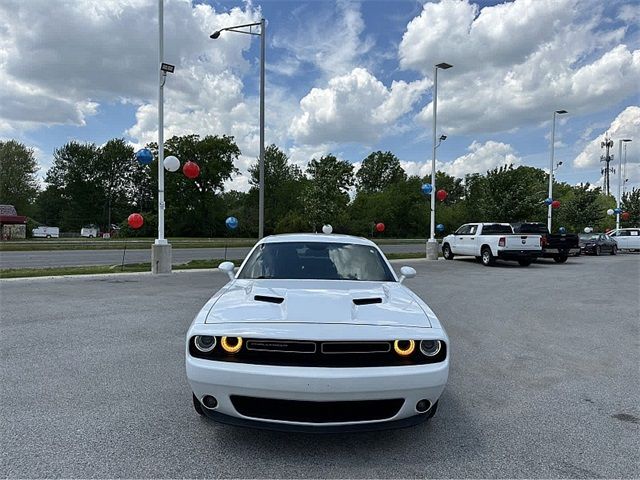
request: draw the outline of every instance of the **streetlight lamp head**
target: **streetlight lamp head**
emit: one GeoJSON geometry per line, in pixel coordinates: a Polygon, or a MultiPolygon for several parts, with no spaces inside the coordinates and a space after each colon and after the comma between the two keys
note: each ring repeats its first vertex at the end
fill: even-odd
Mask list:
{"type": "Polygon", "coordinates": [[[453,66],[447,63],[440,63],[435,65],[437,69],[438,68],[443,69],[448,69],[452,67],[453,66]]]}
{"type": "Polygon", "coordinates": [[[633,140],[631,139],[622,139],[622,142],[630,142],[633,140]]]}
{"type": "Polygon", "coordinates": [[[210,35],[210,38],[213,39],[218,39],[220,37],[221,31],[219,30],[210,35]]]}
{"type": "Polygon", "coordinates": [[[560,161],[558,162],[558,166],[562,165],[563,163],[564,162],[560,161]]]}
{"type": "Polygon", "coordinates": [[[565,110],[556,110],[555,113],[560,114],[566,114],[569,112],[565,110]]]}
{"type": "Polygon", "coordinates": [[[443,141],[447,139],[447,135],[441,135],[439,138],[440,141],[443,141]]]}

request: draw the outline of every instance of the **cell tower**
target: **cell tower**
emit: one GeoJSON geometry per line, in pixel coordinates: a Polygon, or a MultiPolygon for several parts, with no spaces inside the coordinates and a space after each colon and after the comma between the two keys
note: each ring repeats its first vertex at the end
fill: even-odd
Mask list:
{"type": "Polygon", "coordinates": [[[612,148],[614,144],[613,140],[609,139],[605,134],[605,139],[601,143],[601,148],[605,148],[605,155],[601,155],[600,160],[601,162],[605,162],[605,166],[600,170],[604,177],[604,187],[605,195],[610,195],[610,173],[615,173],[615,169],[609,165],[613,160],[614,156],[610,152],[610,148],[612,148]]]}

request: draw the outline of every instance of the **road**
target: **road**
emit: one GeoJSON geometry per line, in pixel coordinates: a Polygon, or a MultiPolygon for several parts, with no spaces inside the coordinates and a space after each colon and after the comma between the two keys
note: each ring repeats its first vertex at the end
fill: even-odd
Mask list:
{"type": "Polygon", "coordinates": [[[209,296],[227,280],[220,272],[183,272],[161,277],[144,274],[77,278],[0,280],[1,305],[0,477],[273,478],[486,478],[638,478],[640,457],[639,291],[640,281],[640,254],[572,259],[561,266],[548,261],[523,268],[513,264],[486,268],[471,260],[411,261],[419,276],[406,282],[430,304],[449,332],[452,343],[452,366],[450,379],[435,417],[427,424],[398,431],[324,436],[253,431],[215,424],[195,414],[184,370],[184,336],[193,316],[209,296]]]}
{"type": "MultiPolygon", "coordinates": [[[[0,268],[32,268],[121,264],[125,255],[125,263],[142,263],[151,261],[151,253],[150,249],[138,250],[92,250],[12,251],[0,252],[0,268]]],[[[224,258],[225,248],[188,248],[173,250],[173,264],[185,263],[191,260],[212,259],[219,259],[224,258]]],[[[382,250],[386,253],[415,252],[424,251],[425,246],[421,244],[402,244],[398,245],[381,245],[382,250]]],[[[244,258],[249,251],[250,247],[237,247],[228,249],[226,258],[235,259],[244,258]]]]}

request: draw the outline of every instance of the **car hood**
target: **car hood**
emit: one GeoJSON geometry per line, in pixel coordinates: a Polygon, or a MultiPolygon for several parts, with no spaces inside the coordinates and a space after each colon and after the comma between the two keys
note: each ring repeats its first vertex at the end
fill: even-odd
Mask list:
{"type": "Polygon", "coordinates": [[[299,323],[370,325],[431,328],[429,317],[412,292],[398,283],[389,282],[336,281],[320,280],[233,280],[221,293],[208,312],[205,323],[299,323]]]}

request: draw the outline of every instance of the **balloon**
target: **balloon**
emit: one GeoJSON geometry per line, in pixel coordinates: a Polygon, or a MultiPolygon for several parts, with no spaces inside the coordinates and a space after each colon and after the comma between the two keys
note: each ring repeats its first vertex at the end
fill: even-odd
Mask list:
{"type": "Polygon", "coordinates": [[[630,216],[629,212],[623,212],[621,215],[621,219],[624,221],[628,221],[630,217],[630,216]]]}
{"type": "Polygon", "coordinates": [[[619,214],[622,213],[622,209],[620,208],[615,208],[614,211],[615,214],[619,214]]]}
{"type": "Polygon", "coordinates": [[[180,162],[177,157],[173,156],[169,156],[164,159],[163,164],[165,169],[170,172],[176,172],[180,167],[180,162]]]}
{"type": "Polygon", "coordinates": [[[332,226],[329,224],[327,224],[322,227],[323,234],[331,234],[333,229],[332,230],[332,226]]]}
{"type": "Polygon", "coordinates": [[[437,224],[435,228],[436,228],[436,231],[441,232],[443,232],[445,230],[445,226],[442,224],[437,224]]]}
{"type": "Polygon", "coordinates": [[[150,164],[153,160],[153,155],[152,153],[149,149],[145,148],[140,150],[135,153],[136,160],[142,165],[146,165],[150,164]]]}
{"type": "Polygon", "coordinates": [[[190,179],[194,179],[198,177],[200,173],[200,167],[194,162],[189,161],[184,164],[183,168],[183,172],[186,177],[190,179]]]}
{"type": "Polygon", "coordinates": [[[446,199],[448,194],[447,193],[445,190],[441,189],[436,192],[436,198],[441,202],[442,202],[446,199]]]}
{"type": "Polygon", "coordinates": [[[585,233],[590,233],[594,230],[590,227],[585,227],[584,230],[585,233]]]}
{"type": "Polygon", "coordinates": [[[138,213],[133,213],[129,215],[128,220],[128,225],[133,229],[138,229],[143,226],[144,221],[142,216],[138,213]]]}
{"type": "Polygon", "coordinates": [[[546,198],[544,201],[544,203],[548,206],[552,204],[553,203],[553,199],[551,198],[546,198]]]}
{"type": "Polygon", "coordinates": [[[615,211],[614,213],[614,209],[608,209],[607,211],[607,215],[614,215],[615,211]]]}
{"type": "Polygon", "coordinates": [[[422,185],[421,190],[424,195],[430,195],[433,189],[432,185],[428,183],[422,185]]]}
{"type": "Polygon", "coordinates": [[[556,200],[554,200],[551,204],[552,208],[554,209],[558,209],[560,206],[560,201],[556,200]]]}
{"type": "Polygon", "coordinates": [[[230,216],[225,221],[226,226],[231,230],[235,230],[238,226],[238,221],[236,217],[230,216]]]}
{"type": "Polygon", "coordinates": [[[385,228],[385,227],[384,223],[377,223],[375,227],[378,232],[384,232],[385,228]]]}
{"type": "Polygon", "coordinates": [[[564,227],[560,227],[559,229],[559,233],[561,234],[565,234],[566,232],[566,228],[564,227]]]}

